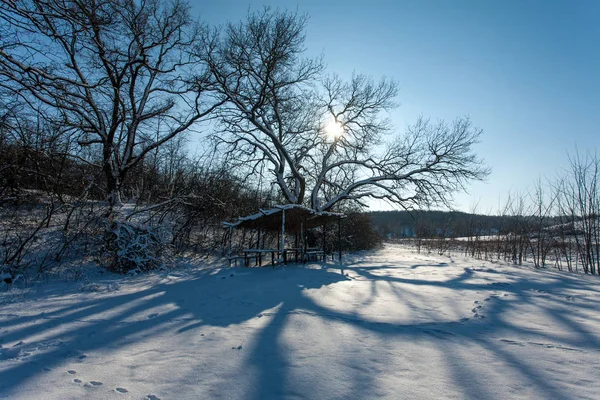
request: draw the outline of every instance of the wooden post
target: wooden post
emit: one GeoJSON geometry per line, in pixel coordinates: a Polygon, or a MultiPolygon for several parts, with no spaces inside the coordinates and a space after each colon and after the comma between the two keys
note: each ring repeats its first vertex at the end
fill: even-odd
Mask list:
{"type": "Polygon", "coordinates": [[[285,264],[286,263],[285,250],[285,211],[286,210],[282,209],[282,219],[281,238],[281,256],[284,263],[285,264]]]}
{"type": "Polygon", "coordinates": [[[300,222],[300,241],[299,245],[300,247],[300,251],[301,261],[304,262],[305,253],[304,240],[304,224],[302,219],[300,222]]]}
{"type": "MultiPolygon", "coordinates": [[[[261,231],[260,226],[257,231],[257,244],[256,248],[260,250],[261,246],[260,245],[261,235],[261,231]]],[[[257,263],[259,267],[262,265],[262,253],[259,252],[258,255],[257,259],[257,263]]]]}
{"type": "Polygon", "coordinates": [[[339,261],[341,265],[342,259],[342,251],[341,232],[341,219],[342,218],[338,219],[338,243],[339,257],[339,261]]]}
{"type": "Polygon", "coordinates": [[[326,253],[325,255],[326,248],[326,223],[324,223],[322,228],[323,230],[322,246],[323,254],[323,260],[325,263],[326,259],[326,253]]]}
{"type": "Polygon", "coordinates": [[[300,241],[299,245],[302,250],[304,250],[304,225],[303,221],[301,221],[300,226],[300,241]]]}
{"type": "Polygon", "coordinates": [[[257,247],[255,248],[260,249],[261,247],[260,243],[261,237],[261,231],[260,226],[257,231],[257,247]]]}
{"type": "Polygon", "coordinates": [[[301,221],[301,236],[302,256],[302,262],[305,263],[306,261],[306,254],[307,248],[306,250],[307,245],[306,238],[306,218],[304,218],[302,223],[301,221]]]}
{"type": "Polygon", "coordinates": [[[231,260],[232,242],[232,226],[229,226],[229,235],[228,254],[228,264],[230,268],[231,266],[231,260]]]}
{"type": "Polygon", "coordinates": [[[307,231],[306,222],[306,218],[304,218],[304,224],[303,239],[303,245],[306,252],[307,246],[307,231]]]}
{"type": "Polygon", "coordinates": [[[295,231],[295,240],[294,244],[295,248],[294,252],[295,256],[295,261],[297,264],[298,260],[298,249],[299,251],[298,244],[298,231],[295,231]]]}

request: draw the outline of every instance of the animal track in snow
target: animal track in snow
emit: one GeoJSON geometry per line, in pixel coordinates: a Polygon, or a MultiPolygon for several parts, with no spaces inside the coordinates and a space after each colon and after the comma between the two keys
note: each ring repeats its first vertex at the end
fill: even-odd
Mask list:
{"type": "Polygon", "coordinates": [[[160,398],[152,394],[150,394],[146,396],[144,400],[161,400],[160,398]]]}
{"type": "Polygon", "coordinates": [[[479,319],[483,319],[486,317],[482,313],[485,303],[486,303],[495,298],[497,298],[500,296],[497,294],[491,294],[491,295],[481,301],[478,300],[474,301],[473,306],[474,306],[471,311],[473,315],[474,318],[479,319]]]}
{"type": "Polygon", "coordinates": [[[524,342],[507,339],[500,339],[500,341],[505,343],[522,347],[529,345],[551,349],[556,349],[570,351],[582,351],[581,349],[566,347],[561,345],[555,344],[543,343],[528,341],[524,342]]]}
{"type": "Polygon", "coordinates": [[[507,339],[500,339],[500,341],[508,344],[515,345],[522,347],[526,346],[525,345],[524,343],[517,341],[515,341],[507,339]]]}
{"type": "Polygon", "coordinates": [[[440,329],[426,329],[422,331],[425,333],[441,339],[448,339],[448,337],[456,336],[456,335],[450,332],[440,329]]]}
{"type": "Polygon", "coordinates": [[[545,295],[550,294],[546,291],[537,289],[532,289],[534,292],[545,295]]]}
{"type": "Polygon", "coordinates": [[[103,383],[99,381],[90,381],[90,382],[85,384],[84,386],[89,387],[95,387],[103,385],[103,383]]]}
{"type": "Polygon", "coordinates": [[[474,309],[473,307],[471,311],[472,313],[474,318],[484,318],[484,317],[480,312],[483,307],[480,303],[479,301],[475,301],[474,304],[474,309]]]}
{"type": "Polygon", "coordinates": [[[507,282],[494,282],[492,283],[488,283],[488,286],[501,287],[511,286],[511,284],[507,282]]]}
{"type": "Polygon", "coordinates": [[[67,373],[71,375],[73,375],[77,373],[75,370],[68,370],[67,373]]]}
{"type": "Polygon", "coordinates": [[[119,393],[123,393],[121,394],[128,393],[128,390],[127,389],[118,387],[119,388],[117,388],[114,390],[118,392],[119,393]]]}
{"type": "Polygon", "coordinates": [[[73,382],[78,383],[82,383],[82,380],[78,379],[74,379],[73,382]]]}

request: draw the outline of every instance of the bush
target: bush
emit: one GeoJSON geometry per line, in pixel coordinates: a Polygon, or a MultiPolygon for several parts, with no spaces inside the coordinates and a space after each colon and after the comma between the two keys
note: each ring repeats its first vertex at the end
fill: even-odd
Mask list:
{"type": "MultiPolygon", "coordinates": [[[[346,218],[341,219],[341,246],[343,251],[351,251],[370,250],[382,247],[382,238],[374,229],[368,215],[358,212],[346,212],[346,218]]],[[[337,223],[330,225],[327,230],[326,252],[337,252],[339,247],[338,239],[338,228],[337,223]]],[[[308,232],[308,246],[320,245],[322,238],[322,231],[312,230],[308,232]]]]}
{"type": "Polygon", "coordinates": [[[156,269],[164,265],[166,259],[170,253],[170,247],[167,242],[154,227],[149,228],[135,225],[129,222],[113,221],[105,237],[105,247],[106,253],[109,259],[108,266],[109,270],[119,273],[126,273],[133,270],[146,271],[156,269]]]}
{"type": "Polygon", "coordinates": [[[342,246],[344,250],[350,251],[367,250],[377,248],[382,246],[382,238],[374,229],[368,215],[361,213],[349,213],[346,218],[342,220],[342,224],[341,228],[342,232],[342,246]]]}

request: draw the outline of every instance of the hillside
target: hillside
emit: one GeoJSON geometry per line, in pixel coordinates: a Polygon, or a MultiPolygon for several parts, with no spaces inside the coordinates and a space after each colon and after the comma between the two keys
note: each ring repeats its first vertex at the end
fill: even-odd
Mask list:
{"type": "Polygon", "coordinates": [[[441,236],[453,237],[468,236],[474,230],[486,234],[498,233],[507,219],[502,217],[467,213],[455,211],[374,211],[367,213],[376,231],[385,237],[391,238],[441,236]]]}

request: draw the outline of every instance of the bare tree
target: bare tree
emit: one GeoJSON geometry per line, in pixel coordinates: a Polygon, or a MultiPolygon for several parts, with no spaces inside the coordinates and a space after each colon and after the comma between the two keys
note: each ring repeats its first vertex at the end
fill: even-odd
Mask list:
{"type": "Polygon", "coordinates": [[[111,206],[121,203],[121,187],[129,172],[147,154],[189,128],[197,121],[209,115],[217,104],[210,97],[208,76],[198,61],[190,56],[188,50],[201,33],[202,27],[190,18],[187,4],[177,0],[170,2],[158,0],[35,0],[7,1],[0,2],[0,85],[39,110],[38,104],[54,111],[63,135],[72,135],[80,146],[90,147],[92,156],[81,159],[102,169],[105,175],[107,196],[111,206]]]}
{"type": "Polygon", "coordinates": [[[600,273],[600,158],[594,153],[589,152],[583,155],[576,151],[575,156],[570,157],[570,170],[560,187],[559,201],[561,208],[568,216],[570,228],[576,251],[576,264],[580,262],[585,273],[600,273]]]}
{"type": "Polygon", "coordinates": [[[315,117],[318,111],[313,88],[324,67],[320,59],[301,58],[306,17],[287,13],[271,13],[267,8],[261,12],[249,15],[246,21],[238,24],[229,24],[222,30],[212,32],[205,36],[203,45],[197,49],[198,56],[206,61],[225,103],[219,110],[220,124],[224,134],[218,136],[220,145],[225,145],[227,158],[242,167],[249,167],[249,175],[255,174],[265,163],[288,203],[303,203],[306,190],[306,178],[302,170],[302,164],[318,139],[315,117]]]}
{"type": "Polygon", "coordinates": [[[549,222],[555,210],[556,192],[552,191],[547,191],[545,186],[539,178],[534,185],[532,194],[530,194],[533,212],[531,218],[532,222],[532,226],[530,235],[533,235],[530,241],[531,251],[534,264],[536,268],[544,267],[549,253],[554,242],[554,232],[550,228],[549,222]]]}
{"type": "Polygon", "coordinates": [[[246,168],[249,176],[254,175],[265,166],[272,180],[280,189],[287,202],[311,205],[314,209],[329,210],[341,202],[363,203],[366,198],[383,199],[405,208],[447,203],[452,192],[463,188],[468,181],[485,178],[488,171],[473,153],[472,146],[478,139],[481,131],[473,127],[469,119],[458,119],[451,124],[430,122],[423,118],[385,145],[382,137],[393,129],[384,114],[393,107],[397,91],[396,83],[385,78],[377,82],[362,75],[354,75],[349,82],[323,75],[324,67],[321,58],[303,58],[306,17],[302,15],[266,10],[249,14],[245,21],[208,33],[196,54],[207,63],[224,105],[219,108],[221,131],[217,137],[218,144],[230,159],[237,161],[240,168],[246,168]],[[384,151],[378,151],[378,145],[384,145],[384,151]]]}

